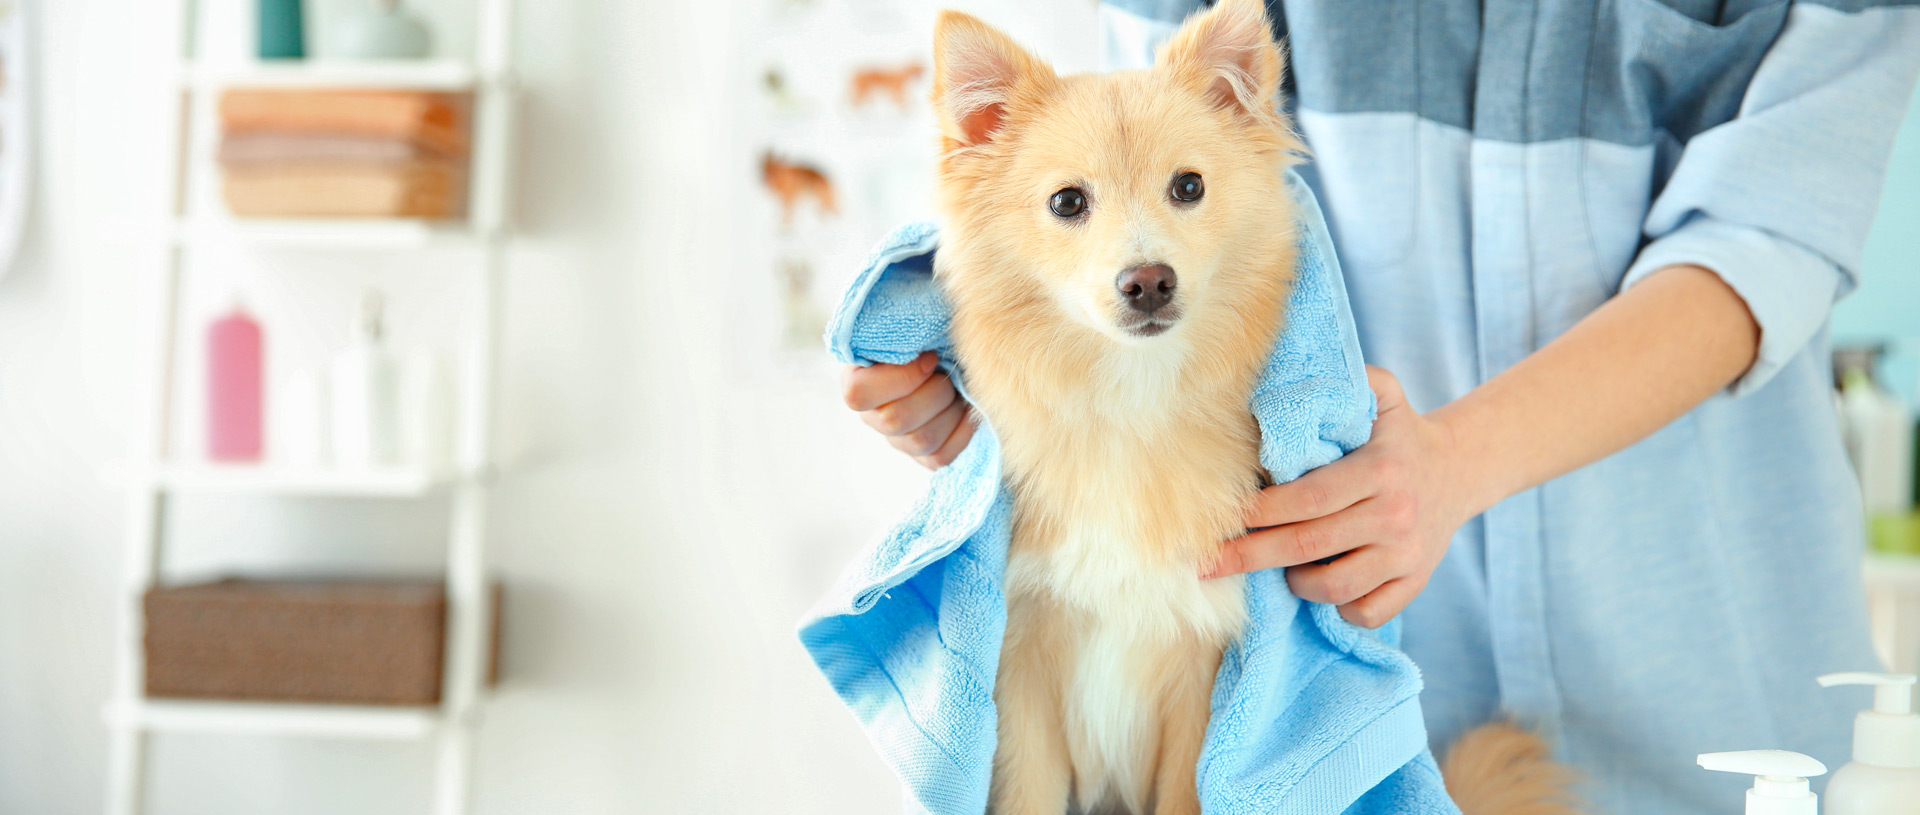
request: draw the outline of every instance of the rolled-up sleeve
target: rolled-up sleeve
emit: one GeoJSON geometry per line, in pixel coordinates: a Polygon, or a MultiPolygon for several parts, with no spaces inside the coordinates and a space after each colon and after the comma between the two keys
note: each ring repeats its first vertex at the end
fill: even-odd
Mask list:
{"type": "Polygon", "coordinates": [[[1712,269],[1744,299],[1762,333],[1757,360],[1731,388],[1735,395],[1758,389],[1801,350],[1825,322],[1835,300],[1855,287],[1863,244],[1873,220],[1893,139],[1903,119],[1920,65],[1920,9],[1910,5],[1873,7],[1850,11],[1798,2],[1752,79],[1736,118],[1701,133],[1687,143],[1666,186],[1655,199],[1643,226],[1649,240],[1623,279],[1622,290],[1664,267],[1686,263],[1712,269]]]}

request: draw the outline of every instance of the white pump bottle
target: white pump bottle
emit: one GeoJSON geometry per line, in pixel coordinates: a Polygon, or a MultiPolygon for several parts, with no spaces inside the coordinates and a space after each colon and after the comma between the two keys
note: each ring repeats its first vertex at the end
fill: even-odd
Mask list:
{"type": "Polygon", "coordinates": [[[1920,815],[1920,715],[1913,714],[1912,691],[1917,677],[1907,674],[1863,673],[1838,673],[1818,677],[1821,686],[1870,685],[1874,687],[1874,707],[1856,716],[1852,761],[1835,772],[1826,789],[1828,815],[1920,815]]]}
{"type": "Polygon", "coordinates": [[[1827,770],[1821,762],[1799,753],[1776,750],[1753,750],[1702,754],[1696,758],[1700,766],[1710,770],[1751,774],[1755,776],[1755,784],[1746,794],[1746,815],[1818,815],[1817,796],[1811,792],[1808,778],[1824,774],[1827,770]]]}
{"type": "Polygon", "coordinates": [[[331,372],[333,464],[349,470],[381,469],[397,465],[400,457],[400,364],[384,343],[383,299],[376,293],[369,292],[353,325],[354,344],[336,357],[331,372]]]}

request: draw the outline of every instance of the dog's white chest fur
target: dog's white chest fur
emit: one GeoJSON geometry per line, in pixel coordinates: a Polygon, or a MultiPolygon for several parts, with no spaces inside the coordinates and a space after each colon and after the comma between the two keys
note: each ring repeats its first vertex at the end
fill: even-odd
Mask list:
{"type": "Polygon", "coordinates": [[[1162,640],[1188,635],[1228,638],[1237,633],[1244,617],[1244,601],[1241,581],[1203,581],[1197,576],[1197,564],[1167,563],[1154,555],[1154,542],[1140,540],[1140,533],[1146,526],[1128,512],[1108,506],[1080,516],[1049,545],[1030,552],[1017,547],[1009,562],[1009,584],[1013,591],[1039,591],[1098,622],[1098,626],[1130,639],[1162,640]]]}
{"type": "Polygon", "coordinates": [[[1168,501],[1206,501],[1207,496],[1161,490],[1183,486],[1176,482],[1155,485],[1151,463],[1127,459],[1152,453],[1120,444],[1082,453],[1092,465],[1079,471],[1071,490],[1048,493],[1044,508],[1027,503],[1024,508],[1054,517],[1051,523],[1019,525],[1008,569],[1010,593],[1017,597],[1039,597],[1061,617],[1061,713],[1074,770],[1077,799],[1086,807],[1110,798],[1132,805],[1144,799],[1161,738],[1170,664],[1192,663],[1238,634],[1245,617],[1243,578],[1201,581],[1195,562],[1170,554],[1170,541],[1151,539],[1172,530],[1218,540],[1212,530],[1178,529],[1182,524],[1169,524],[1166,505],[1149,503],[1147,497],[1159,493],[1168,501]]]}

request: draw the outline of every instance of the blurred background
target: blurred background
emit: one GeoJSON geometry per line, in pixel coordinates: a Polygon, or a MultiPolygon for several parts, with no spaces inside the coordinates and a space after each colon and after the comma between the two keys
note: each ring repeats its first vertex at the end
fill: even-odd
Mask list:
{"type": "MultiPolygon", "coordinates": [[[[726,2],[427,0],[0,0],[0,254],[12,252],[0,277],[0,813],[321,813],[880,812],[897,808],[896,784],[796,644],[793,625],[863,542],[920,492],[926,475],[846,412],[817,337],[842,283],[891,226],[927,215],[933,127],[924,109],[930,23],[941,6],[976,12],[1071,71],[1095,68],[1098,46],[1092,0],[730,0],[726,2]],[[259,667],[295,652],[320,667],[291,678],[259,667]]],[[[1876,623],[1893,663],[1912,669],[1920,571],[1898,556],[1920,548],[1912,517],[1913,411],[1920,394],[1920,117],[1900,137],[1861,287],[1834,312],[1835,341],[1865,349],[1839,398],[1874,513],[1876,623]]]]}

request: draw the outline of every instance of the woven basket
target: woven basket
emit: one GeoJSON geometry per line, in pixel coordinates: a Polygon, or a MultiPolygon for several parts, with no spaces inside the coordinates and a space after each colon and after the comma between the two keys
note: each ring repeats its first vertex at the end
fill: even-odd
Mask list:
{"type": "MultiPolygon", "coordinates": [[[[440,699],[445,636],[446,598],[444,583],[420,580],[280,580],[228,579],[215,582],[153,589],[145,597],[146,692],[149,696],[399,705],[434,704],[440,699]]],[[[493,590],[495,607],[490,683],[497,672],[499,584],[493,590]]]]}

